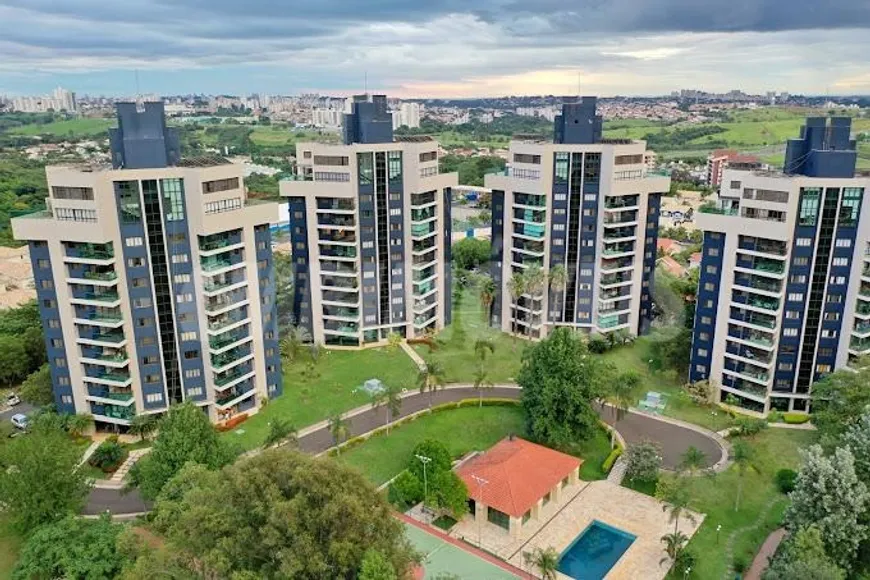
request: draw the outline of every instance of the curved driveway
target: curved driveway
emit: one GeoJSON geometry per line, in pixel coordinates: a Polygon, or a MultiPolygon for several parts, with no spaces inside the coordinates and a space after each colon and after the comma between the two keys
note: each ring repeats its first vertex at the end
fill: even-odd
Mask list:
{"type": "MultiPolygon", "coordinates": [[[[709,466],[725,459],[726,451],[720,444],[713,434],[698,427],[690,427],[672,423],[649,415],[631,411],[617,425],[617,429],[628,445],[645,441],[652,441],[659,444],[662,450],[664,468],[673,469],[679,464],[681,455],[691,446],[698,448],[705,454],[709,466]]],[[[149,507],[135,490],[127,494],[115,489],[93,489],[83,513],[92,515],[108,511],[114,514],[136,513],[146,511],[149,507]]],[[[366,433],[384,425],[386,417],[385,409],[360,408],[346,413],[351,438],[366,433]]],[[[333,440],[325,421],[301,431],[298,444],[302,451],[313,454],[321,453],[333,446],[333,440]]],[[[433,405],[477,398],[479,393],[471,386],[453,386],[435,392],[432,396],[433,405]]],[[[426,409],[429,404],[429,395],[415,392],[405,393],[402,404],[401,418],[426,409]]],[[[501,385],[485,391],[484,398],[499,398],[520,399],[521,389],[506,385],[501,385]]],[[[608,409],[599,411],[603,420],[610,424],[613,420],[612,412],[608,409]]]]}

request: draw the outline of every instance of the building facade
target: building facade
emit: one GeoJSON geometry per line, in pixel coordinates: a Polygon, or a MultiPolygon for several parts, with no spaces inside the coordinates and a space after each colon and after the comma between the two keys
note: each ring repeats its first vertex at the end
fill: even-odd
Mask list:
{"type": "Polygon", "coordinates": [[[751,155],[745,155],[733,150],[724,149],[722,150],[715,150],[708,155],[707,164],[707,183],[710,187],[718,189],[722,183],[723,173],[725,169],[729,168],[745,170],[753,170],[762,168],[762,164],[759,158],[751,155]]]}
{"type": "Polygon", "coordinates": [[[427,137],[393,138],[392,121],[384,95],[356,97],[344,121],[344,145],[329,145],[313,143],[297,143],[297,176],[281,182],[281,196],[288,198],[295,285],[294,316],[298,324],[309,330],[314,341],[324,345],[355,347],[385,342],[392,332],[411,339],[441,328],[451,320],[450,195],[457,182],[457,174],[439,174],[438,143],[427,137]]]}
{"type": "Polygon", "coordinates": [[[486,186],[492,189],[492,274],[497,290],[491,313],[491,325],[536,339],[545,336],[553,327],[560,326],[605,333],[622,329],[632,334],[645,332],[651,320],[658,223],[661,193],[669,191],[670,179],[648,170],[644,160],[646,149],[644,141],[602,139],[602,118],[596,114],[596,98],[584,96],[579,102],[563,105],[562,114],[556,117],[553,142],[519,136],[511,142],[509,167],[500,174],[486,176],[486,186]],[[565,283],[552,283],[526,289],[520,297],[511,295],[511,278],[536,266],[548,274],[557,266],[564,266],[565,283]]]}
{"type": "Polygon", "coordinates": [[[50,195],[47,211],[12,220],[15,238],[28,241],[57,405],[60,412],[92,414],[97,425],[129,425],[135,414],[164,412],[171,404],[191,400],[217,422],[239,413],[255,413],[264,399],[279,394],[282,388],[269,223],[277,221],[278,205],[246,200],[242,168],[220,158],[180,159],[177,135],[165,125],[162,103],[146,103],[141,110],[132,102],[117,105],[119,127],[110,131],[113,167],[47,167],[46,172],[50,195]]]}
{"type": "Polygon", "coordinates": [[[859,356],[870,353],[870,209],[863,204],[863,196],[870,186],[870,178],[855,175],[856,145],[850,138],[850,118],[809,118],[798,139],[789,140],[783,172],[725,170],[718,205],[697,214],[697,224],[705,232],[691,357],[690,380],[709,380],[718,386],[720,399],[763,414],[772,409],[807,413],[813,383],[832,371],[854,363],[859,356]]]}

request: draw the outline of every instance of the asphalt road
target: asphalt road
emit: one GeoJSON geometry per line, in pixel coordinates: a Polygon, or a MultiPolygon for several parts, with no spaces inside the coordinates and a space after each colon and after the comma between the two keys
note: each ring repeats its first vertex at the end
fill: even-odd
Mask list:
{"type": "MultiPolygon", "coordinates": [[[[628,445],[645,441],[651,441],[659,444],[662,450],[664,468],[672,469],[679,465],[681,456],[691,445],[705,453],[708,465],[713,465],[721,458],[723,451],[716,440],[705,434],[685,427],[668,423],[642,414],[628,413],[617,425],[617,429],[628,445]]],[[[93,489],[84,512],[91,515],[109,511],[114,514],[136,513],[148,510],[148,506],[135,491],[124,495],[120,490],[106,489],[93,489]]],[[[385,425],[386,410],[381,408],[363,412],[347,420],[351,438],[385,425]]],[[[333,445],[332,436],[327,426],[299,438],[300,449],[308,453],[315,454],[325,451],[333,445]]],[[[436,405],[478,397],[477,391],[471,387],[440,390],[432,394],[432,404],[436,405]]],[[[429,404],[429,394],[415,394],[402,400],[401,417],[426,409],[429,404]]],[[[485,398],[502,398],[519,399],[521,390],[513,388],[496,387],[485,392],[485,398]]],[[[606,422],[612,423],[613,417],[611,410],[598,411],[606,422]]]]}
{"type": "MultiPolygon", "coordinates": [[[[30,415],[32,411],[37,410],[34,406],[24,402],[22,402],[13,407],[10,407],[0,413],[0,421],[6,422],[11,421],[12,416],[19,413],[30,415]]],[[[5,405],[5,399],[3,402],[5,405]]]]}

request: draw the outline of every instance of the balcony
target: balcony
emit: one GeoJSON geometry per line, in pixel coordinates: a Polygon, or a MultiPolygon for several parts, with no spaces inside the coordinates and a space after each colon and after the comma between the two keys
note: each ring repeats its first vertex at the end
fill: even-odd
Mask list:
{"type": "Polygon", "coordinates": [[[348,308],[325,305],[323,307],[323,314],[324,318],[328,317],[335,318],[340,318],[348,320],[355,321],[359,319],[359,312],[358,308],[348,308]]]}
{"type": "Polygon", "coordinates": [[[236,233],[223,233],[199,237],[199,249],[202,254],[215,254],[239,248],[242,244],[241,235],[237,229],[236,233]]]}
{"type": "Polygon", "coordinates": [[[114,270],[104,270],[88,269],[70,268],[70,273],[68,277],[68,282],[75,284],[80,284],[98,286],[112,286],[117,284],[118,276],[114,270]]]}
{"type": "Polygon", "coordinates": [[[770,349],[775,345],[771,335],[769,336],[761,332],[734,325],[729,325],[727,337],[745,341],[761,347],[770,349]]]}
{"type": "Polygon", "coordinates": [[[359,292],[337,291],[324,290],[321,294],[321,298],[324,303],[328,302],[352,305],[358,304],[360,300],[359,292]]]}
{"type": "Polygon", "coordinates": [[[726,357],[725,368],[724,370],[734,373],[748,380],[766,384],[770,378],[770,374],[762,368],[740,362],[736,362],[732,359],[726,357]]]}
{"type": "Polygon", "coordinates": [[[232,308],[245,304],[247,301],[247,293],[244,288],[215,298],[206,299],[204,306],[206,313],[210,316],[216,316],[232,308]]]}
{"type": "Polygon", "coordinates": [[[612,256],[631,253],[635,253],[635,246],[633,242],[627,242],[625,243],[606,243],[602,254],[605,256],[612,256]]]}
{"type": "Polygon", "coordinates": [[[423,296],[427,294],[436,290],[436,285],[434,279],[426,282],[422,283],[413,282],[413,294],[416,296],[423,296]]]}
{"type": "Polygon", "coordinates": [[[225,393],[220,394],[215,400],[216,405],[221,408],[226,408],[237,404],[243,400],[254,395],[256,391],[253,385],[242,386],[240,385],[225,393]]]}
{"type": "Polygon", "coordinates": [[[354,212],[355,208],[353,200],[348,199],[328,198],[317,198],[317,211],[324,211],[354,212]]]}
{"type": "Polygon", "coordinates": [[[732,341],[727,341],[726,350],[729,354],[761,364],[768,365],[772,362],[773,357],[771,352],[746,346],[732,341]]]}
{"type": "Polygon", "coordinates": [[[436,237],[433,236],[422,240],[412,240],[412,252],[416,254],[421,254],[426,252],[436,247],[436,237]]]}
{"type": "Polygon", "coordinates": [[[421,222],[430,220],[436,217],[436,209],[434,206],[423,209],[411,209],[411,218],[412,222],[421,222]]]}
{"type": "Polygon", "coordinates": [[[128,391],[111,391],[108,387],[88,386],[88,399],[99,399],[105,404],[126,406],[133,403],[134,397],[132,393],[128,391]]]}
{"type": "Polygon", "coordinates": [[[546,224],[546,212],[536,210],[515,208],[513,211],[513,219],[516,220],[528,223],[537,224],[546,224]]]}
{"type": "Polygon", "coordinates": [[[615,240],[635,238],[637,237],[635,227],[624,227],[616,229],[605,229],[603,236],[604,240],[615,240]]]}
{"type": "Polygon", "coordinates": [[[411,206],[423,206],[435,203],[436,201],[436,196],[435,192],[429,192],[418,194],[411,194],[411,206]]]}
{"type": "Polygon", "coordinates": [[[339,288],[351,290],[357,290],[360,284],[356,278],[340,277],[336,277],[323,275],[321,278],[321,286],[324,288],[339,288]]]}
{"type": "Polygon", "coordinates": [[[538,240],[543,240],[545,236],[545,226],[541,225],[534,225],[526,223],[520,223],[514,225],[514,235],[523,236],[538,240]]]}
{"type": "Polygon", "coordinates": [[[236,367],[232,370],[227,372],[218,374],[214,376],[214,383],[216,387],[225,387],[233,383],[254,372],[252,365],[248,364],[246,365],[241,365],[236,367]]]}
{"type": "Polygon", "coordinates": [[[249,319],[247,309],[242,310],[234,310],[215,319],[209,321],[208,326],[209,331],[215,334],[219,333],[234,325],[238,324],[249,319]]]}
{"type": "Polygon", "coordinates": [[[778,311],[781,303],[776,299],[760,297],[737,289],[733,294],[732,301],[737,304],[752,306],[752,307],[774,312],[778,311]]]}
{"type": "Polygon", "coordinates": [[[209,346],[211,350],[220,350],[232,344],[251,337],[250,336],[248,329],[243,327],[232,332],[225,333],[211,338],[209,340],[209,346]]]}
{"type": "Polygon", "coordinates": [[[856,306],[856,314],[860,316],[870,316],[870,304],[863,302],[858,302],[856,306]]]}
{"type": "Polygon", "coordinates": [[[604,259],[601,264],[603,273],[604,272],[622,270],[633,267],[633,258],[627,257],[629,258],[613,259],[604,259]]]}
{"type": "Polygon", "coordinates": [[[66,243],[65,261],[73,262],[92,263],[105,263],[113,261],[115,256],[112,242],[102,244],[80,243],[66,243]]]}
{"type": "Polygon", "coordinates": [[[861,321],[856,321],[853,330],[853,334],[870,334],[870,321],[863,320],[861,321]]]}
{"type": "Polygon", "coordinates": [[[430,279],[437,275],[437,271],[436,267],[432,266],[422,270],[414,271],[412,275],[412,280],[417,283],[430,279]]]}
{"type": "Polygon", "coordinates": [[[773,240],[768,240],[741,235],[739,239],[738,249],[781,256],[786,256],[788,250],[787,243],[773,240]]]}
{"type": "Polygon", "coordinates": [[[318,240],[320,243],[341,244],[356,244],[356,235],[354,230],[340,230],[318,229],[318,240]]]}
{"type": "Polygon", "coordinates": [[[78,291],[74,290],[72,297],[73,302],[84,302],[88,303],[93,302],[104,304],[119,302],[119,296],[117,292],[104,292],[78,291]]]}
{"type": "Polygon", "coordinates": [[[122,316],[120,310],[116,309],[101,309],[103,308],[94,309],[82,308],[80,307],[76,309],[75,318],[82,321],[86,324],[94,323],[98,326],[119,326],[122,322],[122,316]]]}
{"type": "Polygon", "coordinates": [[[628,324],[628,315],[609,314],[609,315],[599,315],[597,325],[599,329],[606,330],[611,330],[628,324]]]}
{"type": "Polygon", "coordinates": [[[343,275],[350,275],[354,276],[358,273],[355,265],[341,262],[330,261],[328,257],[321,256],[320,268],[322,272],[328,272],[332,274],[343,275]]]}
{"type": "Polygon", "coordinates": [[[772,329],[776,327],[776,321],[775,317],[765,315],[752,312],[744,311],[742,312],[735,308],[732,308],[729,319],[761,327],[772,329]]]}
{"type": "Polygon", "coordinates": [[[766,399],[768,395],[768,388],[749,382],[745,380],[732,378],[730,384],[724,382],[722,386],[735,391],[739,394],[756,399],[766,399]]]}
{"type": "Polygon", "coordinates": [[[632,223],[638,221],[638,212],[634,209],[629,211],[620,211],[613,213],[606,214],[603,220],[604,226],[613,226],[625,223],[632,223]]]}
{"type": "Polygon", "coordinates": [[[326,331],[350,335],[355,335],[359,333],[359,326],[357,323],[332,320],[326,320],[324,323],[324,331],[326,331]]]}
{"type": "Polygon", "coordinates": [[[517,205],[526,206],[536,208],[546,208],[546,196],[542,195],[519,193],[514,193],[514,204],[517,205]]]}
{"type": "Polygon", "coordinates": [[[341,259],[356,259],[357,255],[356,247],[332,246],[328,246],[320,245],[320,253],[321,257],[341,259]]]}
{"type": "Polygon", "coordinates": [[[132,382],[131,376],[127,373],[104,371],[98,367],[95,369],[87,369],[83,379],[86,381],[97,381],[104,384],[109,384],[117,386],[129,386],[132,382]]]}
{"type": "Polygon", "coordinates": [[[249,346],[240,346],[234,348],[227,352],[211,356],[211,364],[214,369],[218,369],[226,367],[243,359],[251,355],[251,351],[249,346]]]}
{"type": "Polygon", "coordinates": [[[354,216],[326,214],[321,213],[317,215],[317,222],[318,226],[353,228],[355,227],[355,220],[354,216]]]}
{"type": "Polygon", "coordinates": [[[778,275],[784,274],[785,270],[785,262],[766,258],[758,258],[754,257],[748,259],[744,254],[738,254],[737,267],[760,272],[778,275]]]}
{"type": "Polygon", "coordinates": [[[433,222],[428,222],[424,224],[413,224],[411,227],[411,234],[412,238],[422,238],[434,234],[437,230],[436,224],[433,222]]]}
{"type": "Polygon", "coordinates": [[[412,267],[417,268],[427,266],[437,261],[437,252],[433,247],[430,251],[422,255],[416,255],[412,257],[412,267]]]}
{"type": "Polygon", "coordinates": [[[534,267],[543,268],[543,259],[540,257],[531,256],[516,252],[512,252],[512,263],[520,266],[524,268],[534,267]]]}
{"type": "Polygon", "coordinates": [[[782,282],[773,281],[754,275],[748,275],[740,273],[736,273],[734,280],[735,285],[745,288],[778,294],[782,292],[782,282]]]}
{"type": "Polygon", "coordinates": [[[222,274],[206,280],[203,286],[205,292],[215,294],[237,285],[246,284],[246,280],[241,276],[234,276],[226,274],[222,274]]]}
{"type": "Polygon", "coordinates": [[[79,337],[79,341],[86,341],[114,346],[121,346],[125,341],[125,336],[123,330],[115,330],[111,331],[81,331],[79,337]]]}
{"type": "Polygon", "coordinates": [[[103,404],[99,405],[91,402],[91,413],[96,421],[101,421],[125,425],[129,424],[136,414],[136,410],[134,405],[127,406],[123,406],[111,404],[103,404]]]}
{"type": "Polygon", "coordinates": [[[545,252],[545,244],[542,242],[515,238],[513,241],[513,250],[519,251],[538,256],[543,256],[545,252]]]}
{"type": "Polygon", "coordinates": [[[618,289],[602,290],[599,295],[599,300],[605,301],[616,300],[620,298],[627,298],[631,296],[631,292],[630,289],[626,289],[618,289]]]}
{"type": "Polygon", "coordinates": [[[849,350],[859,353],[863,353],[866,351],[870,350],[870,338],[858,338],[852,337],[849,344],[849,350]]]}
{"type": "Polygon", "coordinates": [[[700,206],[698,211],[707,214],[713,214],[731,216],[735,216],[739,215],[739,208],[731,206],[723,206],[713,202],[706,202],[700,206]]]}
{"type": "Polygon", "coordinates": [[[862,283],[859,288],[858,293],[858,297],[866,300],[870,300],[870,284],[862,283]]]}
{"type": "Polygon", "coordinates": [[[613,286],[630,283],[632,282],[632,275],[629,271],[616,274],[606,274],[601,277],[600,282],[601,286],[613,286]]]}
{"type": "Polygon", "coordinates": [[[622,210],[626,208],[635,208],[639,206],[639,195],[631,195],[627,196],[606,196],[604,206],[606,210],[622,210]]]}

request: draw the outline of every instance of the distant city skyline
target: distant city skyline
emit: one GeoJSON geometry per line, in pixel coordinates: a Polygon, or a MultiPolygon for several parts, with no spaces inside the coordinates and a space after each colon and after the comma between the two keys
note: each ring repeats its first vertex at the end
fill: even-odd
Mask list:
{"type": "Polygon", "coordinates": [[[806,94],[870,94],[870,76],[865,55],[870,51],[870,5],[863,0],[846,0],[821,8],[811,0],[794,0],[785,11],[777,0],[729,4],[683,0],[624,0],[577,6],[551,1],[483,0],[472,5],[452,0],[415,3],[404,0],[385,0],[372,6],[327,0],[290,7],[260,0],[245,2],[182,0],[169,4],[149,0],[108,5],[91,0],[73,0],[60,4],[43,0],[0,0],[0,20],[5,24],[0,40],[0,95],[46,94],[59,84],[86,95],[221,93],[296,94],[306,92],[347,95],[363,90],[367,71],[369,89],[402,98],[482,97],[521,94],[572,94],[581,93],[603,95],[661,95],[687,87],[721,93],[736,88],[755,94],[772,90],[806,94]]]}

